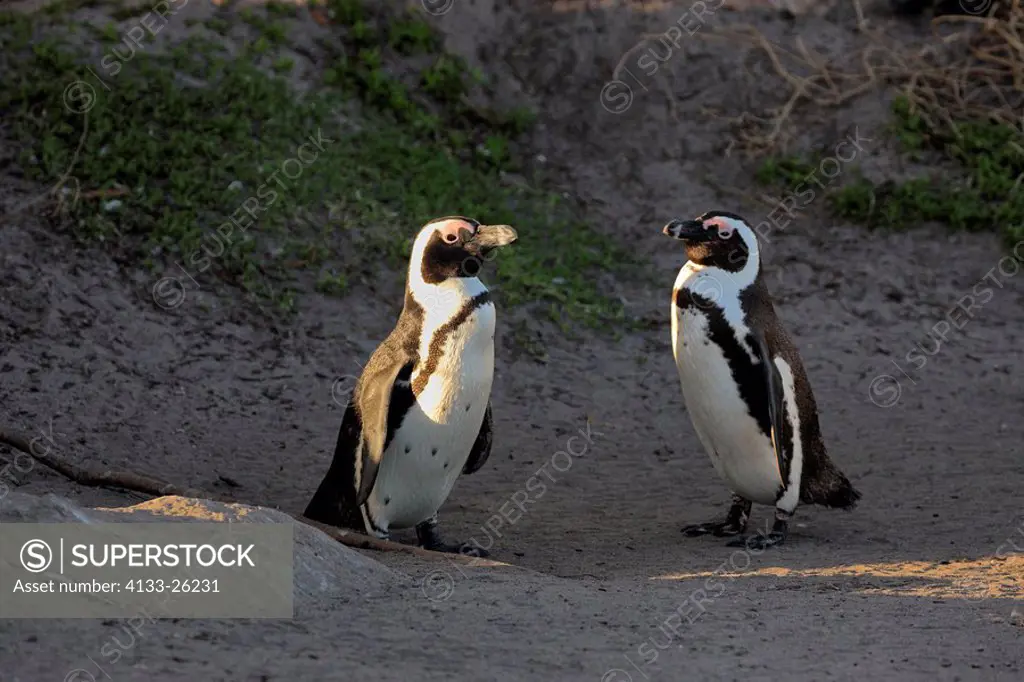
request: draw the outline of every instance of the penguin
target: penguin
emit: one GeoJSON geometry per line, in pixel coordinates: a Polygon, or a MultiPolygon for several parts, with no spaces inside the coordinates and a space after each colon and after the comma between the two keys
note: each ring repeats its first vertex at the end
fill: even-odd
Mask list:
{"type": "Polygon", "coordinates": [[[723,211],[710,211],[693,220],[673,220],[663,227],[663,233],[684,243],[687,259],[673,286],[671,310],[672,345],[687,410],[695,430],[714,467],[734,493],[726,519],[683,527],[685,536],[739,536],[728,544],[761,550],[785,542],[789,520],[800,503],[852,510],[861,495],[829,458],[820,429],[815,399],[799,354],[775,312],[774,305],[762,275],[760,253],[755,232],[741,216],[723,211]],[[743,538],[753,502],[775,506],[774,525],[769,533],[743,538]]]}
{"type": "Polygon", "coordinates": [[[516,241],[518,232],[509,225],[484,225],[468,217],[448,216],[426,223],[416,236],[409,262],[403,309],[395,327],[371,356],[354,389],[342,420],[331,465],[304,513],[307,518],[388,539],[393,529],[415,528],[418,544],[426,549],[486,557],[484,549],[464,543],[446,544],[439,533],[438,510],[448,497],[460,473],[469,475],[481,469],[491,453],[493,424],[490,397],[493,375],[496,310],[488,290],[476,275],[494,250],[516,241]]]}

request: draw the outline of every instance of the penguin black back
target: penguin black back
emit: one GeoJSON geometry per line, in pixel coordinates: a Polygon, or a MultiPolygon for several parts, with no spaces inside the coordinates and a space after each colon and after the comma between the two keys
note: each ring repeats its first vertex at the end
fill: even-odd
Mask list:
{"type": "MultiPolygon", "coordinates": [[[[761,276],[741,297],[742,304],[753,326],[764,329],[765,339],[774,356],[781,357],[789,364],[793,373],[797,411],[802,417],[800,423],[800,437],[805,449],[800,486],[800,502],[807,504],[816,504],[832,508],[853,508],[861,495],[829,458],[821,431],[816,400],[799,352],[776,314],[772,299],[761,276]]],[[[792,430],[787,422],[784,429],[783,446],[792,449],[792,430]]]]}

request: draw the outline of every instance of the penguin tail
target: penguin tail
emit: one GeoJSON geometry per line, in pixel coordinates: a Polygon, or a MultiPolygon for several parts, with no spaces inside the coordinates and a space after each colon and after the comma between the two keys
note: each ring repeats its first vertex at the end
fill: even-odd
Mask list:
{"type": "Polygon", "coordinates": [[[801,501],[807,504],[815,504],[831,508],[852,510],[863,495],[855,489],[847,477],[830,461],[826,461],[823,466],[819,469],[811,480],[806,480],[801,495],[801,501]]]}
{"type": "Polygon", "coordinates": [[[340,528],[352,530],[361,533],[367,532],[360,516],[350,508],[351,504],[346,504],[346,500],[341,500],[336,494],[318,491],[308,505],[303,513],[304,517],[324,524],[340,528]]]}
{"type": "Polygon", "coordinates": [[[340,526],[343,522],[343,516],[340,509],[340,505],[336,495],[331,495],[322,484],[303,512],[303,516],[312,520],[334,526],[340,526]]]}
{"type": "Polygon", "coordinates": [[[851,510],[856,506],[861,497],[861,493],[855,489],[846,477],[840,474],[842,480],[840,484],[829,492],[821,504],[827,507],[851,510]]]}
{"type": "Polygon", "coordinates": [[[349,493],[337,474],[333,466],[320,485],[304,511],[303,516],[312,520],[332,526],[365,532],[363,521],[357,507],[354,503],[354,493],[349,493]]]}

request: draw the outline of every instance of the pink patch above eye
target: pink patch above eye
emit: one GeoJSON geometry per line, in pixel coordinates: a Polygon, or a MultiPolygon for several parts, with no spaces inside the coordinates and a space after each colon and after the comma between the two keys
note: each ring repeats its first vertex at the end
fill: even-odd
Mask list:
{"type": "Polygon", "coordinates": [[[719,221],[715,220],[707,223],[708,226],[716,228],[721,239],[727,239],[731,237],[734,231],[732,227],[726,225],[719,221]]]}
{"type": "Polygon", "coordinates": [[[459,238],[461,230],[465,229],[473,232],[474,230],[470,224],[460,220],[449,220],[440,224],[436,229],[437,231],[447,243],[455,243],[459,238]]]}

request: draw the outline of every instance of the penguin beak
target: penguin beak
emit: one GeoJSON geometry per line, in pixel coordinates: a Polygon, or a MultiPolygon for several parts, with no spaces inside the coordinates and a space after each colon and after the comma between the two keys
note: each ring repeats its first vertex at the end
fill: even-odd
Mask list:
{"type": "Polygon", "coordinates": [[[706,229],[702,220],[673,220],[663,227],[663,234],[674,238],[680,240],[691,242],[698,242],[709,241],[718,234],[715,230],[706,229]]]}
{"type": "Polygon", "coordinates": [[[515,229],[508,225],[480,225],[477,229],[473,242],[479,248],[485,251],[508,245],[517,240],[518,235],[515,229]]]}

